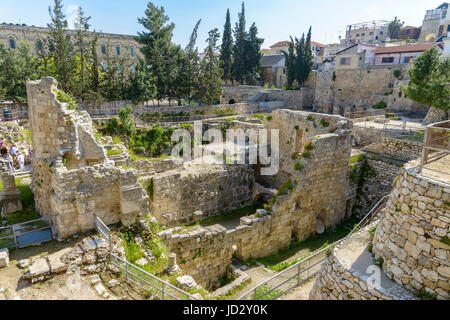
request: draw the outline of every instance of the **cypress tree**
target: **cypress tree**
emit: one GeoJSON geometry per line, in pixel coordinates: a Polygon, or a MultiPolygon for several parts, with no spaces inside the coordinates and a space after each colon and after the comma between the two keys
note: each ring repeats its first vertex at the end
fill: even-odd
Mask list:
{"type": "Polygon", "coordinates": [[[233,52],[234,60],[232,69],[233,79],[243,84],[244,84],[246,69],[246,41],[247,35],[245,27],[246,27],[245,12],[245,6],[243,1],[241,11],[238,15],[239,18],[236,24],[234,31],[235,42],[233,48],[233,52]]]}
{"type": "Polygon", "coordinates": [[[232,69],[233,61],[232,57],[233,51],[233,42],[231,22],[229,9],[227,9],[226,20],[224,27],[224,31],[222,41],[220,58],[221,66],[223,70],[223,79],[226,81],[232,81],[232,69]]]}

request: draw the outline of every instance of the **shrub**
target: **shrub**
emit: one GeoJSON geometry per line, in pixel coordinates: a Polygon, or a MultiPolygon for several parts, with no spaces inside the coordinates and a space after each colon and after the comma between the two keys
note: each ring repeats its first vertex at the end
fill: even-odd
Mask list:
{"type": "Polygon", "coordinates": [[[312,115],[308,115],[306,119],[309,121],[314,121],[314,117],[313,119],[312,115]]]}
{"type": "Polygon", "coordinates": [[[400,78],[401,72],[400,70],[396,69],[396,71],[395,69],[393,73],[394,75],[398,80],[400,78]]]}
{"type": "Polygon", "coordinates": [[[330,124],[331,123],[322,118],[320,121],[320,123],[324,128],[329,127],[330,124]]]}
{"type": "Polygon", "coordinates": [[[380,101],[380,102],[376,104],[373,106],[371,107],[374,109],[383,109],[387,108],[387,104],[383,101],[380,101]]]}
{"type": "Polygon", "coordinates": [[[57,100],[61,102],[62,103],[66,103],[68,104],[67,109],[70,110],[74,110],[77,108],[77,104],[75,100],[68,94],[63,91],[58,89],[57,92],[57,100]]]}
{"type": "Polygon", "coordinates": [[[138,155],[142,155],[145,154],[146,151],[144,147],[140,146],[142,147],[137,147],[133,149],[133,152],[138,155]]]}
{"type": "Polygon", "coordinates": [[[309,142],[309,143],[305,145],[304,149],[309,152],[313,151],[314,150],[314,146],[313,146],[312,142],[309,142]]]}
{"type": "Polygon", "coordinates": [[[273,120],[272,119],[272,115],[269,115],[265,118],[269,121],[273,120]]]}
{"type": "Polygon", "coordinates": [[[305,168],[304,167],[303,165],[299,163],[295,163],[294,168],[296,171],[300,171],[305,168]]]}

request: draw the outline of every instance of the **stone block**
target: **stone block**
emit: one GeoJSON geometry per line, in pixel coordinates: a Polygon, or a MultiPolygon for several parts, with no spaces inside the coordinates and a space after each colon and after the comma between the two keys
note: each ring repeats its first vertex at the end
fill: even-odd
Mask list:
{"type": "Polygon", "coordinates": [[[3,248],[5,249],[0,249],[0,268],[5,268],[9,266],[9,252],[7,248],[3,248]]]}

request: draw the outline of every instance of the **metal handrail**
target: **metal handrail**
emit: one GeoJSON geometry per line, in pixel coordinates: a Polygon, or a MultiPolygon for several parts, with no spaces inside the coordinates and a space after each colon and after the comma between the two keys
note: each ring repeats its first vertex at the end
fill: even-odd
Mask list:
{"type": "MultiPolygon", "coordinates": [[[[249,290],[238,298],[237,300],[241,300],[253,292],[255,293],[255,301],[283,285],[286,281],[279,285],[273,288],[260,297],[256,297],[256,290],[261,287],[291,270],[295,268],[299,268],[300,270],[300,265],[307,261],[309,261],[313,258],[317,256],[327,250],[341,243],[349,238],[356,231],[364,224],[365,226],[371,219],[373,214],[390,195],[386,195],[378,201],[378,202],[361,220],[346,237],[333,243],[306,257],[295,264],[273,276],[261,283],[257,286],[249,290]]],[[[292,289],[297,286],[293,286],[276,297],[278,297],[292,289]]],[[[327,259],[327,257],[312,265],[314,266],[322,262],[327,259]]],[[[298,272],[295,276],[288,279],[291,280],[295,277],[299,276],[302,272],[298,272]]],[[[305,271],[311,268],[313,266],[309,266],[305,271]]],[[[307,278],[309,279],[313,274],[307,278]]]]}
{"type": "Polygon", "coordinates": [[[129,268],[124,268],[121,266],[112,262],[113,264],[126,272],[127,281],[131,281],[145,290],[148,291],[140,285],[129,279],[128,274],[129,274],[141,280],[162,292],[163,294],[167,294],[174,298],[178,300],[178,297],[173,296],[169,293],[164,291],[166,285],[167,286],[184,295],[188,297],[193,300],[199,300],[187,292],[186,292],[161,279],[153,275],[131,263],[123,259],[112,253],[110,253],[110,257],[111,256],[118,260],[122,262],[127,266],[130,266],[134,268],[160,283],[163,285],[161,289],[138,276],[129,271],[129,268]]]}

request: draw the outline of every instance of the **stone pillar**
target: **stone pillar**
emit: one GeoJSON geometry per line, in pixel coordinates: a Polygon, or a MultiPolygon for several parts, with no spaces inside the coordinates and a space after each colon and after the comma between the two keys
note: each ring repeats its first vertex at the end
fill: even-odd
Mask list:
{"type": "Polygon", "coordinates": [[[174,275],[172,274],[178,273],[180,272],[180,268],[178,266],[176,262],[176,254],[174,253],[172,253],[168,255],[168,265],[167,270],[169,274],[170,275],[174,275]]]}
{"type": "Polygon", "coordinates": [[[4,217],[8,214],[23,210],[23,207],[20,198],[20,192],[16,189],[15,182],[15,177],[9,173],[3,173],[1,176],[3,187],[2,192],[0,192],[1,210],[2,217],[4,217]]]}

